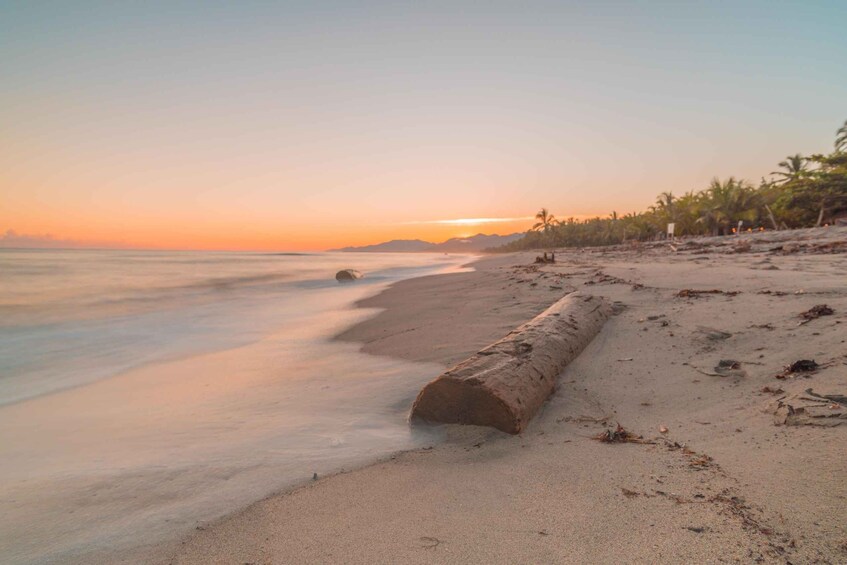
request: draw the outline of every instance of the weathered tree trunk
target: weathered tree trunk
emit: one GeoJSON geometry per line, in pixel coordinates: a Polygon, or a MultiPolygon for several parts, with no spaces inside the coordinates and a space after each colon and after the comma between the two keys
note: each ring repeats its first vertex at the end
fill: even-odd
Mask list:
{"type": "Polygon", "coordinates": [[[490,426],[514,435],[522,431],[545,401],[555,390],[558,376],[568,363],[577,357],[599,331],[611,312],[608,303],[601,298],[575,292],[563,298],[529,322],[519,327],[503,338],[447,371],[425,386],[419,394],[411,410],[411,418],[432,422],[467,424],[490,426]]]}
{"type": "Polygon", "coordinates": [[[825,211],[825,207],[826,201],[822,201],[820,210],[817,221],[815,225],[815,227],[820,227],[822,223],[824,217],[825,211]]]}
{"type": "Polygon", "coordinates": [[[769,218],[774,230],[779,230],[779,227],[777,223],[774,215],[769,205],[765,204],[764,206],[769,216],[769,218]]]}

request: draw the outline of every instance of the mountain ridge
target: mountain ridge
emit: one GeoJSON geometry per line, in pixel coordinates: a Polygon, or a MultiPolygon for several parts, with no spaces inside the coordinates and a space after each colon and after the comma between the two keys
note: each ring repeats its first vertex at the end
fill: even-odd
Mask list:
{"type": "Polygon", "coordinates": [[[479,252],[485,249],[501,246],[521,238],[525,234],[519,233],[504,235],[478,233],[467,238],[455,237],[440,243],[433,243],[418,239],[397,239],[377,244],[362,246],[351,246],[328,250],[334,252],[381,252],[385,253],[394,252],[408,253],[421,252],[479,252]]]}

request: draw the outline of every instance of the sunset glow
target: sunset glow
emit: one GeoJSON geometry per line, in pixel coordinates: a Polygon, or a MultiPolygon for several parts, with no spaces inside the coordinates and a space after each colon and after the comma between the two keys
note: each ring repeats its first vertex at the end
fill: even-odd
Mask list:
{"type": "Polygon", "coordinates": [[[537,12],[508,3],[467,10],[375,3],[367,7],[266,4],[185,8],[162,3],[154,9],[144,3],[40,7],[29,2],[5,7],[0,18],[0,233],[12,230],[33,242],[46,234],[72,245],[218,249],[320,249],[400,238],[441,240],[467,233],[470,227],[500,235],[528,229],[538,208],[545,206],[562,219],[643,210],[658,192],[700,189],[715,175],[756,179],[774,166],[774,155],[822,150],[847,97],[847,74],[829,72],[847,60],[842,19],[803,7],[753,2],[734,7],[664,5],[651,7],[566,3],[537,12]],[[786,67],[798,73],[788,85],[782,78],[786,67]]]}
{"type": "Polygon", "coordinates": [[[533,219],[532,215],[527,217],[515,218],[465,218],[446,220],[417,221],[407,222],[407,224],[437,224],[463,226],[471,226],[501,223],[511,223],[529,221],[533,219]]]}

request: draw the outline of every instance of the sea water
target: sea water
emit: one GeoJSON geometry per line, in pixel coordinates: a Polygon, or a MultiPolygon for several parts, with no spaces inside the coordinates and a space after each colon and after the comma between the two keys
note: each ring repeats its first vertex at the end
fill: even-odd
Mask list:
{"type": "Polygon", "coordinates": [[[415,276],[460,270],[469,257],[430,254],[264,253],[65,250],[0,250],[0,561],[7,563],[61,562],[170,539],[279,490],[324,474],[433,441],[430,432],[412,431],[404,419],[415,393],[443,367],[362,354],[358,345],[334,341],[331,337],[375,311],[355,308],[354,301],[376,293],[391,282],[415,276]],[[335,282],[334,272],[347,267],[365,272],[365,279],[348,284],[335,282]]]}

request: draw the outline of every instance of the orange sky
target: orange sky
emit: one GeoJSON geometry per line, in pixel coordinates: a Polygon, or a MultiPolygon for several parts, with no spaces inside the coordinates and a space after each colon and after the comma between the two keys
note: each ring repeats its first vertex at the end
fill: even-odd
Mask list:
{"type": "Polygon", "coordinates": [[[7,229],[13,229],[19,234],[39,238],[48,234],[57,240],[57,245],[70,242],[74,245],[177,249],[192,249],[319,250],[350,245],[365,245],[393,239],[421,239],[438,242],[454,237],[463,237],[481,233],[507,234],[526,231],[534,223],[532,210],[525,210],[526,216],[464,219],[460,222],[436,220],[431,216],[398,216],[395,222],[390,218],[391,212],[376,212],[368,221],[363,220],[364,212],[356,210],[352,204],[322,211],[313,209],[306,213],[284,206],[280,211],[268,204],[267,208],[240,210],[236,204],[229,209],[204,203],[185,203],[164,195],[163,200],[171,202],[172,208],[163,210],[145,210],[143,205],[126,206],[88,197],[83,207],[70,202],[43,203],[13,198],[4,198],[0,212],[0,234],[7,229]]]}
{"type": "Polygon", "coordinates": [[[159,248],[313,250],[407,238],[441,241],[454,236],[525,231],[531,219],[460,226],[431,222],[464,218],[526,218],[545,206],[560,218],[643,211],[663,190],[679,193],[705,187],[713,176],[735,176],[756,182],[788,154],[826,151],[845,115],[847,43],[841,15],[803,5],[561,3],[534,8],[516,3],[447,4],[367,2],[326,7],[318,3],[102,3],[17,4],[4,9],[0,34],[0,246],[52,233],[55,242],[159,248]]]}

